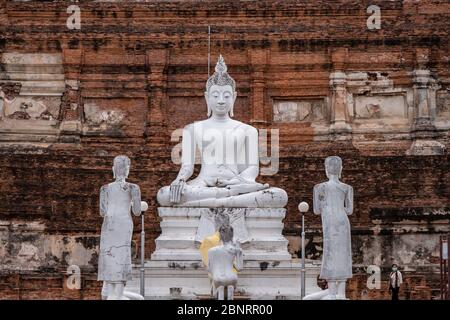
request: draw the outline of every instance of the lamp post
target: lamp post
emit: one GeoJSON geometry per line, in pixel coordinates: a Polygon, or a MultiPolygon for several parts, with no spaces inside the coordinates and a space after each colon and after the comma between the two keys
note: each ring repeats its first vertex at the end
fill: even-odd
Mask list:
{"type": "Polygon", "coordinates": [[[305,213],[309,210],[309,206],[307,202],[301,202],[298,206],[299,211],[302,215],[302,231],[301,235],[302,241],[302,255],[301,260],[302,258],[301,277],[301,298],[302,300],[305,296],[305,284],[306,278],[305,257],[305,232],[304,217],[305,213]]]}
{"type": "Polygon", "coordinates": [[[148,210],[148,204],[142,200],[141,205],[141,256],[140,277],[140,295],[145,298],[145,238],[144,219],[144,212],[148,210]]]}

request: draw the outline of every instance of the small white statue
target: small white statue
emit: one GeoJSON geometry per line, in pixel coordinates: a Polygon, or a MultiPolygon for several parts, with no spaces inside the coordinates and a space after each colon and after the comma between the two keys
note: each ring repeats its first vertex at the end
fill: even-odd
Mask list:
{"type": "Polygon", "coordinates": [[[227,288],[227,300],[233,300],[234,296],[234,292],[238,279],[237,273],[233,270],[235,266],[238,271],[243,268],[243,259],[242,250],[238,242],[233,242],[233,228],[229,225],[225,224],[220,227],[219,232],[223,244],[212,248],[208,250],[208,268],[212,280],[213,290],[213,295],[219,300],[224,300],[225,288],[227,288]]]}
{"type": "Polygon", "coordinates": [[[230,225],[230,220],[229,215],[222,211],[217,212],[219,213],[214,214],[214,222],[215,232],[211,233],[207,236],[201,239],[201,243],[199,249],[201,255],[204,266],[208,267],[208,253],[211,248],[221,245],[221,241],[219,229],[224,225],[230,225]]]}
{"type": "MultiPolygon", "coordinates": [[[[340,157],[336,156],[326,158],[325,163],[326,173],[329,181],[319,184],[314,187],[314,214],[321,215],[323,230],[323,252],[320,279],[325,279],[328,283],[328,291],[325,296],[319,294],[314,296],[320,299],[330,300],[339,299],[346,299],[345,291],[346,285],[346,280],[352,277],[351,233],[349,220],[347,216],[352,214],[353,210],[353,188],[350,186],[339,181],[342,169],[342,161],[340,157]]],[[[305,301],[313,297],[306,296],[305,301]]]]}
{"type": "Polygon", "coordinates": [[[128,300],[129,298],[124,295],[124,288],[126,281],[131,280],[131,242],[133,230],[133,222],[130,213],[131,208],[135,216],[141,215],[141,207],[147,207],[146,203],[141,201],[140,189],[138,185],[126,182],[125,180],[128,176],[130,167],[130,159],[125,156],[118,156],[114,158],[113,172],[115,181],[101,187],[100,192],[100,214],[104,219],[101,231],[100,248],[100,252],[98,264],[98,281],[105,281],[107,286],[103,292],[107,292],[107,300],[128,300]]]}

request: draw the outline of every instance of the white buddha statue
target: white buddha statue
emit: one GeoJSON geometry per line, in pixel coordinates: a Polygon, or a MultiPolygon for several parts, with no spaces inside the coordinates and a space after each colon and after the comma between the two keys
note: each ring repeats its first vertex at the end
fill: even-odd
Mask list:
{"type": "Polygon", "coordinates": [[[243,265],[243,259],[242,250],[238,242],[233,242],[233,229],[229,224],[225,224],[220,227],[219,232],[222,245],[214,247],[208,250],[208,269],[212,282],[213,295],[219,300],[224,300],[225,288],[227,289],[227,300],[233,300],[234,296],[234,292],[238,279],[237,273],[234,271],[235,266],[238,271],[242,269],[243,265]]]}
{"type": "Polygon", "coordinates": [[[258,133],[256,128],[233,119],[233,107],[237,96],[235,82],[227,72],[227,67],[221,55],[215,68],[215,72],[207,81],[205,94],[208,110],[208,119],[187,125],[183,130],[182,147],[182,165],[177,177],[170,185],[160,189],[157,195],[157,200],[161,206],[206,207],[284,207],[287,202],[287,195],[284,190],[254,181],[259,174],[258,133]],[[201,160],[201,169],[199,174],[196,178],[189,180],[194,172],[195,155],[198,149],[201,160]]]}
{"type": "Polygon", "coordinates": [[[353,187],[339,181],[342,169],[342,161],[340,157],[334,156],[326,158],[325,162],[326,174],[329,181],[318,184],[314,187],[313,196],[314,213],[321,216],[323,231],[323,252],[320,278],[328,281],[328,289],[320,293],[305,297],[306,299],[323,299],[327,300],[342,299],[346,299],[346,280],[352,277],[351,231],[348,216],[352,214],[353,210],[353,187]]]}

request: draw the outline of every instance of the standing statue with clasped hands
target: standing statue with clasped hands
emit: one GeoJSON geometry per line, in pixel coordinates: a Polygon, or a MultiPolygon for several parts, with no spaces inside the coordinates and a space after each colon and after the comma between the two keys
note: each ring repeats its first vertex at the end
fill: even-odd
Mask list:
{"type": "MultiPolygon", "coordinates": [[[[346,290],[346,280],[352,277],[352,265],[351,236],[350,223],[348,217],[353,211],[353,187],[339,181],[342,170],[342,161],[340,157],[336,156],[326,157],[325,164],[326,174],[329,181],[318,184],[314,187],[314,214],[321,215],[323,230],[323,252],[320,278],[327,280],[328,284],[327,294],[319,299],[333,300],[338,299],[346,299],[345,288],[346,290]]],[[[306,300],[310,297],[306,296],[306,300]]]]}
{"type": "Polygon", "coordinates": [[[130,159],[125,156],[118,156],[114,158],[113,171],[115,181],[101,187],[100,192],[100,214],[104,218],[101,230],[99,262],[98,263],[98,281],[105,281],[105,286],[102,294],[107,295],[107,300],[126,300],[130,299],[129,295],[124,293],[124,288],[127,281],[131,279],[131,273],[132,269],[131,260],[131,242],[133,230],[133,221],[130,213],[131,209],[135,216],[140,216],[142,208],[148,207],[146,203],[141,201],[141,196],[140,189],[138,185],[126,182],[130,168],[130,159]]]}

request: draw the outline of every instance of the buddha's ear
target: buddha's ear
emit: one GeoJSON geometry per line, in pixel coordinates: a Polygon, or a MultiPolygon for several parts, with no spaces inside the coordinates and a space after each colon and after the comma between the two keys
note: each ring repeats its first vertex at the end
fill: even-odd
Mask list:
{"type": "Polygon", "coordinates": [[[204,94],[207,105],[207,117],[210,117],[212,112],[211,113],[211,109],[208,102],[208,91],[205,91],[204,94]]]}
{"type": "Polygon", "coordinates": [[[234,108],[234,104],[236,100],[237,96],[237,92],[235,91],[234,90],[233,97],[233,102],[229,112],[230,117],[233,117],[234,115],[234,111],[233,113],[234,108]]]}
{"type": "Polygon", "coordinates": [[[112,169],[113,173],[113,177],[115,180],[115,169],[113,165],[112,169]]]}
{"type": "Polygon", "coordinates": [[[229,116],[232,117],[234,116],[234,111],[233,113],[234,105],[234,100],[229,111],[229,116]]]}

